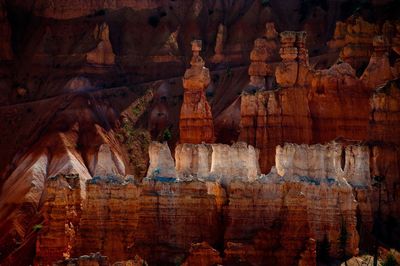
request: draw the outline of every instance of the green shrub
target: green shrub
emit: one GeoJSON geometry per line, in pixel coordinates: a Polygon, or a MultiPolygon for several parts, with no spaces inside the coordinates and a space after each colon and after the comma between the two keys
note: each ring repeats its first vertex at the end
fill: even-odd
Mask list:
{"type": "Polygon", "coordinates": [[[168,129],[170,128],[168,128],[164,130],[162,137],[163,141],[168,141],[172,138],[172,134],[170,130],[168,129]]]}
{"type": "Polygon", "coordinates": [[[35,232],[39,232],[43,227],[43,225],[41,224],[35,224],[32,228],[33,231],[35,232]]]}

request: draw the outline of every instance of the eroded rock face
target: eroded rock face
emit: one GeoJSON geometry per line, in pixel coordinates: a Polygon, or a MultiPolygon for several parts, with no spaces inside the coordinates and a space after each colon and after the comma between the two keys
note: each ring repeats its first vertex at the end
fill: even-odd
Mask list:
{"type": "Polygon", "coordinates": [[[370,186],[369,159],[369,149],[365,146],[360,146],[350,145],[344,148],[343,146],[337,143],[332,143],[328,145],[300,145],[286,144],[282,147],[278,146],[276,150],[276,167],[277,173],[281,176],[306,176],[320,181],[323,179],[332,177],[345,178],[348,182],[354,186],[370,186]]]}
{"type": "Polygon", "coordinates": [[[105,22],[99,26],[97,25],[94,31],[94,36],[98,43],[95,49],[91,51],[86,54],[86,58],[87,62],[91,64],[104,65],[111,65],[115,64],[115,56],[109,37],[109,27],[105,22]]]}
{"type": "Polygon", "coordinates": [[[181,108],[179,125],[180,133],[180,143],[187,143],[198,144],[203,142],[210,143],[214,141],[214,132],[211,108],[205,96],[205,90],[210,82],[210,77],[209,70],[204,67],[204,61],[199,55],[202,46],[201,41],[192,41],[192,46],[193,56],[190,62],[191,68],[187,69],[183,78],[184,96],[183,104],[181,108]]]}
{"type": "Polygon", "coordinates": [[[249,86],[255,87],[257,91],[258,90],[264,90],[266,85],[265,82],[265,76],[269,73],[270,75],[271,70],[267,68],[266,60],[267,60],[269,54],[266,45],[268,44],[264,38],[259,38],[254,41],[254,47],[250,54],[250,58],[251,62],[248,72],[250,77],[250,81],[249,86]]]}
{"type": "Polygon", "coordinates": [[[149,148],[150,165],[148,169],[147,176],[151,176],[156,175],[154,176],[174,177],[176,176],[175,165],[174,161],[172,157],[171,152],[166,142],[162,143],[156,142],[152,142],[149,148]]]}
{"type": "Polygon", "coordinates": [[[219,252],[213,248],[207,243],[203,242],[201,243],[192,244],[192,245],[189,251],[190,253],[186,260],[180,265],[185,266],[193,266],[214,265],[222,265],[222,259],[220,256],[219,252]]]}
{"type": "Polygon", "coordinates": [[[344,61],[350,64],[355,68],[359,68],[363,64],[367,63],[372,53],[372,44],[374,36],[379,33],[379,27],[373,24],[367,22],[361,17],[356,15],[349,18],[346,22],[342,23],[337,23],[336,26],[334,42],[330,43],[330,47],[338,48],[342,47],[341,51],[340,56],[344,61]]]}
{"type": "Polygon", "coordinates": [[[226,36],[227,29],[226,28],[223,24],[219,24],[217,33],[215,46],[214,51],[215,54],[214,55],[212,59],[213,64],[214,63],[218,63],[224,60],[224,53],[223,55],[224,49],[224,43],[227,37],[226,36]]]}
{"type": "Polygon", "coordinates": [[[201,178],[225,178],[229,179],[236,178],[243,178],[247,180],[254,180],[260,173],[258,162],[258,151],[251,146],[244,143],[236,143],[230,146],[222,144],[179,144],[175,149],[175,163],[172,157],[167,143],[163,143],[153,142],[150,146],[149,150],[150,158],[150,165],[147,177],[175,177],[186,178],[190,177],[201,178]]]}
{"type": "Polygon", "coordinates": [[[277,67],[275,73],[277,83],[282,87],[303,86],[310,84],[313,77],[313,73],[309,67],[308,51],[305,46],[306,42],[306,32],[299,32],[285,31],[280,34],[281,38],[281,47],[279,52],[282,59],[282,61],[277,67]]]}
{"type": "Polygon", "coordinates": [[[373,47],[374,51],[371,57],[368,65],[360,79],[364,83],[367,88],[373,89],[381,87],[386,84],[386,82],[393,79],[392,70],[390,65],[389,60],[387,49],[387,44],[386,44],[383,36],[376,36],[373,40],[373,47]]]}
{"type": "MultiPolygon", "coordinates": [[[[211,263],[236,264],[240,261],[262,266],[266,260],[284,265],[314,265],[316,260],[315,249],[326,238],[331,246],[330,252],[333,257],[340,256],[339,238],[341,229],[344,225],[348,233],[346,248],[348,254],[357,254],[359,238],[356,228],[358,206],[351,184],[357,188],[357,199],[362,200],[361,216],[367,219],[372,213],[368,212],[369,200],[363,200],[361,193],[370,187],[365,181],[369,176],[368,150],[361,146],[348,146],[344,172],[341,167],[339,144],[309,146],[289,144],[277,148],[277,170],[252,180],[232,178],[223,186],[217,181],[201,181],[195,177],[190,180],[182,181],[152,177],[138,183],[131,177],[124,178],[115,176],[96,177],[85,182],[86,198],[80,196],[79,178],[75,176],[58,176],[49,181],[44,208],[45,222],[39,234],[37,246],[37,261],[46,263],[97,252],[106,255],[110,263],[132,259],[136,253],[151,264],[184,262],[184,265],[211,263]],[[222,245],[225,256],[221,257],[221,250],[215,250],[222,245]],[[364,175],[357,179],[352,170],[364,175]],[[57,238],[56,247],[49,244],[57,238]],[[293,172],[283,167],[293,167],[293,172]],[[331,170],[320,170],[324,167],[331,170]]],[[[213,146],[207,149],[206,145],[185,145],[187,150],[191,147],[194,160],[202,148],[215,151],[213,146]],[[194,150],[192,146],[198,146],[200,150],[194,150]]],[[[184,154],[181,149],[177,154],[184,154]]]]}
{"type": "Polygon", "coordinates": [[[72,249],[76,244],[76,237],[78,233],[82,199],[80,193],[81,189],[79,179],[79,175],[58,175],[49,179],[47,183],[45,194],[45,202],[43,208],[44,226],[43,230],[39,236],[37,242],[36,256],[35,261],[41,265],[50,265],[62,258],[70,258],[73,253],[72,249]]]}

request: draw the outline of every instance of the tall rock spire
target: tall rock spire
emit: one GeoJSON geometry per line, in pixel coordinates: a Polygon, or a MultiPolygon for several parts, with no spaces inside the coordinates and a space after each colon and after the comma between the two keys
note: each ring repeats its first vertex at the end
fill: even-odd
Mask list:
{"type": "Polygon", "coordinates": [[[214,132],[211,108],[206,99],[205,90],[210,82],[210,77],[209,70],[204,67],[204,60],[199,56],[202,46],[201,40],[194,40],[192,43],[192,49],[193,55],[190,63],[191,67],[187,69],[183,77],[184,97],[183,104],[181,109],[179,126],[180,130],[180,143],[187,143],[198,144],[203,142],[208,143],[213,142],[214,138],[214,132]]]}

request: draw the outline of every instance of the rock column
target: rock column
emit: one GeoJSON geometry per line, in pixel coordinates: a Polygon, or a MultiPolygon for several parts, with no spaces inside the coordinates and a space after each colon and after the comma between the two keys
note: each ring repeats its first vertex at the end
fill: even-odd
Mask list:
{"type": "Polygon", "coordinates": [[[209,70],[204,67],[204,60],[199,56],[202,46],[201,40],[196,40],[192,42],[192,47],[193,55],[190,63],[191,67],[185,71],[183,80],[184,94],[183,104],[181,109],[179,126],[180,130],[180,143],[186,143],[199,144],[203,142],[210,143],[214,141],[214,132],[211,108],[206,99],[205,90],[210,82],[210,77],[209,70]]]}
{"type": "Polygon", "coordinates": [[[263,38],[257,38],[254,43],[254,47],[250,55],[251,64],[250,64],[248,72],[250,77],[250,86],[260,90],[265,89],[265,76],[270,72],[267,66],[266,62],[265,62],[268,56],[268,52],[266,46],[266,40],[263,38]]]}

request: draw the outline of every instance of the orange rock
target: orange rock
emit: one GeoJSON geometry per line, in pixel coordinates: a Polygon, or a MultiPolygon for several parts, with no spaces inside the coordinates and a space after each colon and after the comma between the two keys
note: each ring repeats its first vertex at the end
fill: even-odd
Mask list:
{"type": "Polygon", "coordinates": [[[346,25],[345,44],[341,50],[340,57],[346,62],[350,64],[357,69],[362,65],[367,63],[372,53],[372,47],[373,37],[379,33],[379,27],[373,24],[364,21],[362,17],[355,15],[346,20],[346,25]]]}
{"type": "Polygon", "coordinates": [[[96,26],[94,33],[95,37],[98,41],[97,47],[91,51],[86,54],[86,58],[87,62],[91,64],[104,65],[111,65],[115,64],[115,56],[109,37],[109,26],[104,22],[100,27],[96,26]]]}
{"type": "Polygon", "coordinates": [[[300,255],[301,257],[299,261],[298,266],[316,266],[316,260],[317,256],[316,251],[316,242],[314,239],[310,238],[307,243],[306,248],[302,254],[300,255]]]}
{"type": "Polygon", "coordinates": [[[384,85],[389,81],[393,79],[392,71],[390,66],[388,54],[387,50],[387,44],[386,44],[383,36],[375,36],[373,42],[374,51],[371,57],[368,65],[360,79],[364,83],[367,88],[371,89],[375,89],[384,85]]]}
{"type": "Polygon", "coordinates": [[[226,26],[222,25],[224,24],[219,24],[218,29],[214,51],[215,53],[213,57],[212,58],[212,62],[217,63],[223,61],[224,57],[223,50],[224,46],[224,42],[226,39],[226,33],[227,31],[226,26]]]}
{"type": "Polygon", "coordinates": [[[206,242],[205,242],[193,244],[192,245],[189,251],[189,255],[183,263],[182,266],[193,266],[214,265],[218,265],[222,264],[222,260],[220,256],[218,251],[213,248],[206,242]]]}
{"type": "Polygon", "coordinates": [[[305,47],[306,39],[306,32],[295,32],[287,31],[281,33],[281,44],[280,53],[282,61],[277,67],[275,73],[277,83],[282,87],[292,87],[296,85],[301,86],[305,86],[311,83],[312,78],[313,74],[309,67],[308,51],[305,47]]]}
{"type": "Polygon", "coordinates": [[[204,67],[204,60],[200,57],[199,53],[201,50],[201,41],[192,41],[192,46],[193,56],[190,63],[192,68],[187,69],[183,78],[184,96],[183,104],[181,108],[179,125],[180,131],[180,143],[191,143],[196,144],[204,142],[209,143],[214,142],[214,133],[211,109],[210,105],[208,103],[204,92],[210,82],[210,77],[209,70],[204,67]]]}

